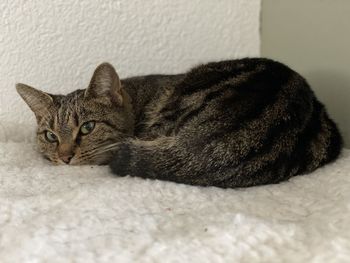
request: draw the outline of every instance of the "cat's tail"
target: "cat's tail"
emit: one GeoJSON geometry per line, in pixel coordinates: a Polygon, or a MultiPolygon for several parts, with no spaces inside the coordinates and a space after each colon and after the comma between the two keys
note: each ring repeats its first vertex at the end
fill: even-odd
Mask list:
{"type": "Polygon", "coordinates": [[[124,176],[128,175],[133,176],[170,181],[187,184],[195,185],[210,186],[233,187],[236,185],[221,185],[227,171],[227,176],[232,176],[232,165],[228,167],[222,164],[226,161],[221,158],[221,163],[217,157],[223,154],[218,154],[214,153],[209,155],[194,151],[194,148],[189,145],[183,145],[174,137],[166,137],[151,141],[131,140],[127,142],[120,143],[115,151],[114,157],[110,163],[111,171],[119,176],[124,176]]]}

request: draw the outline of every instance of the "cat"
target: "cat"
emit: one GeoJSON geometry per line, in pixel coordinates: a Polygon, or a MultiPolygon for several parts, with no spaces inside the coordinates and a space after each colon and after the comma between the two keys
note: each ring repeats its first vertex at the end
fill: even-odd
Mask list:
{"type": "Polygon", "coordinates": [[[109,164],[113,173],[120,176],[128,175],[193,185],[232,188],[277,183],[296,175],[309,173],[322,166],[333,161],[339,156],[342,146],[342,138],[335,123],[330,119],[324,107],[317,99],[304,78],[282,63],[264,58],[244,58],[240,59],[208,63],[193,68],[184,74],[172,75],[153,75],[133,77],[120,80],[112,65],[105,63],[98,66],[87,89],[75,91],[65,96],[46,93],[23,84],[16,84],[17,91],[35,114],[38,126],[37,133],[38,147],[45,157],[57,164],[109,164]]]}

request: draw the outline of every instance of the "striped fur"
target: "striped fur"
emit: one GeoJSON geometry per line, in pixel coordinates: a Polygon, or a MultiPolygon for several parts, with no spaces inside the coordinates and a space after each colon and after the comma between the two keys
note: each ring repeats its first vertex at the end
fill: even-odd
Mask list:
{"type": "MultiPolygon", "coordinates": [[[[129,175],[195,185],[226,187],[244,187],[279,182],[296,175],[308,173],[323,165],[336,159],[341,151],[342,139],[334,122],[329,118],[324,107],[316,98],[306,81],[298,74],[282,64],[271,60],[258,58],[216,62],[198,66],[185,74],[175,75],[156,75],[137,77],[121,80],[119,95],[123,98],[124,104],[116,106],[112,103],[106,103],[107,98],[94,97],[87,101],[83,91],[77,91],[65,96],[51,96],[55,102],[59,101],[60,106],[51,107],[56,118],[38,118],[39,132],[42,126],[44,130],[50,125],[61,127],[57,133],[61,134],[69,122],[73,120],[66,133],[74,134],[73,129],[81,125],[81,121],[73,117],[84,115],[101,123],[102,115],[106,122],[111,123],[111,129],[99,130],[83,139],[84,146],[73,146],[81,152],[83,147],[96,147],[97,142],[109,142],[99,156],[87,160],[87,163],[97,163],[110,161],[111,171],[120,176],[129,175]],[[54,123],[43,125],[43,120],[54,123]]],[[[113,79],[117,76],[110,64],[104,64],[113,79]]],[[[103,77],[109,76],[104,69],[103,77]]],[[[48,149],[42,151],[47,155],[48,149]]]]}

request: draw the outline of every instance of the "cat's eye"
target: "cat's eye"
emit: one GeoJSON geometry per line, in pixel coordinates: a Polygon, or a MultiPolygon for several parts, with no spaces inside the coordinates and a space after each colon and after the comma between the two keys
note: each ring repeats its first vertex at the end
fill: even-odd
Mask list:
{"type": "Polygon", "coordinates": [[[87,134],[91,133],[95,126],[95,122],[93,121],[90,121],[86,122],[82,125],[80,129],[80,133],[83,135],[87,135],[87,134]]]}
{"type": "Polygon", "coordinates": [[[50,142],[51,143],[57,142],[58,140],[57,136],[53,133],[50,131],[46,131],[45,134],[46,140],[50,142]]]}

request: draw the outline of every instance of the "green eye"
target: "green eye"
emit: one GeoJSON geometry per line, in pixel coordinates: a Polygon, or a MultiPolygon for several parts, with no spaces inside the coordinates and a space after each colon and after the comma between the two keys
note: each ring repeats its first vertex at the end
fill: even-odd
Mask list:
{"type": "Polygon", "coordinates": [[[90,122],[86,122],[81,126],[80,131],[81,134],[86,135],[90,133],[92,133],[90,132],[94,129],[95,125],[95,122],[93,121],[88,121],[90,122]]]}
{"type": "Polygon", "coordinates": [[[57,142],[58,140],[57,136],[53,133],[49,131],[46,131],[45,136],[47,141],[51,142],[52,143],[57,142]]]}

